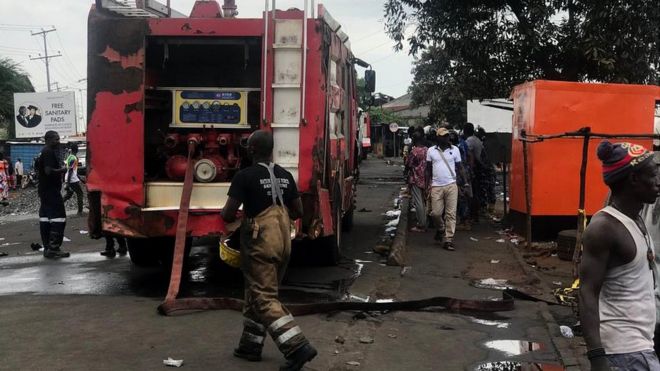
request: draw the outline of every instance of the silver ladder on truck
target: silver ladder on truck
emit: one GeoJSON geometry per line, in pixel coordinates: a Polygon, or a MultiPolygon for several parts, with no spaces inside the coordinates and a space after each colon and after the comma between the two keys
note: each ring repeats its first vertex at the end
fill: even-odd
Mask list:
{"type": "Polygon", "coordinates": [[[263,53],[264,61],[267,61],[268,51],[272,49],[273,61],[273,78],[271,86],[267,86],[268,63],[264,63],[263,77],[262,118],[263,122],[267,119],[266,104],[268,94],[272,96],[272,121],[271,125],[275,144],[274,161],[291,173],[297,183],[298,179],[300,132],[300,127],[306,120],[304,99],[306,91],[306,84],[305,77],[307,73],[307,25],[311,10],[311,19],[315,18],[315,0],[304,0],[303,19],[276,19],[276,1],[272,0],[272,7],[269,7],[269,1],[265,0],[265,23],[263,53]],[[274,32],[273,44],[269,45],[271,36],[269,32],[274,32]],[[268,28],[272,23],[274,30],[268,28]]]}

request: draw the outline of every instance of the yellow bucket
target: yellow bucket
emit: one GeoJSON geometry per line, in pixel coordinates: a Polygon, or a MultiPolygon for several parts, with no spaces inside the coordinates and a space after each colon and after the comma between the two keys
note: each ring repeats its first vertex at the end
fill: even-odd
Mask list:
{"type": "Polygon", "coordinates": [[[228,265],[234,268],[240,268],[241,260],[240,251],[234,249],[229,247],[227,243],[230,240],[221,240],[219,246],[219,253],[221,260],[225,262],[228,265]]]}

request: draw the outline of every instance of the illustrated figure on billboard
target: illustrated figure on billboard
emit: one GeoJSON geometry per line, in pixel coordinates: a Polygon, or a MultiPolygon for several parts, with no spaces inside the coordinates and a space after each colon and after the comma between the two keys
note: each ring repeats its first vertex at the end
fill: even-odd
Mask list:
{"type": "Polygon", "coordinates": [[[35,127],[41,123],[42,118],[39,112],[39,108],[33,105],[30,105],[26,108],[29,110],[29,114],[27,118],[28,122],[28,124],[26,127],[30,128],[35,127]]]}
{"type": "Polygon", "coordinates": [[[17,138],[36,138],[42,136],[51,129],[57,129],[59,134],[67,136],[76,134],[75,124],[76,120],[75,115],[76,109],[74,96],[74,92],[44,92],[40,93],[32,92],[26,93],[14,93],[14,118],[15,134],[17,138]]]}
{"type": "Polygon", "coordinates": [[[19,109],[19,113],[16,117],[17,122],[22,126],[24,127],[28,127],[28,115],[27,108],[24,106],[20,106],[19,109]]]}

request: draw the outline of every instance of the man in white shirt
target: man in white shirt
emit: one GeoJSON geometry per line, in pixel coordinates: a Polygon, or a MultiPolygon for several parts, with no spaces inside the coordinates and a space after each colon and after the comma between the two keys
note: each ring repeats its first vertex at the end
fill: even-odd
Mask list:
{"type": "Polygon", "coordinates": [[[78,147],[75,143],[70,146],[71,153],[65,161],[67,172],[65,179],[65,186],[66,194],[63,199],[64,203],[65,203],[76,193],[78,210],[77,216],[83,216],[83,191],[81,185],[81,180],[78,175],[77,171],[78,169],[79,161],[77,157],[78,147]]]}
{"type": "Polygon", "coordinates": [[[453,241],[456,225],[456,215],[458,195],[458,187],[456,181],[456,174],[457,170],[462,173],[463,179],[467,179],[461,161],[460,150],[449,143],[449,131],[445,128],[439,128],[436,132],[437,145],[427,149],[427,184],[430,184],[431,212],[431,217],[437,230],[434,239],[438,241],[444,241],[443,247],[450,251],[455,251],[453,241]]]}
{"type": "Polygon", "coordinates": [[[22,180],[24,173],[24,171],[23,164],[20,158],[18,158],[14,166],[16,177],[16,184],[21,187],[22,187],[22,180]]]}

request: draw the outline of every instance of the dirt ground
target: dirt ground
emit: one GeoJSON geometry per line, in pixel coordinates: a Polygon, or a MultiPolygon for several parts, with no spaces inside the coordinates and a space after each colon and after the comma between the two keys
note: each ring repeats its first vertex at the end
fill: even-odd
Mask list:
{"type": "MultiPolygon", "coordinates": [[[[8,201],[5,205],[0,204],[0,217],[5,216],[21,216],[34,214],[38,213],[39,207],[39,199],[37,193],[37,189],[34,187],[29,187],[24,189],[10,190],[8,201]]],[[[77,202],[75,194],[70,200],[65,203],[67,211],[77,210],[77,202]]],[[[83,186],[83,198],[86,211],[87,202],[86,191],[83,186]]],[[[64,189],[62,189],[63,196],[65,193],[64,189]]]]}

